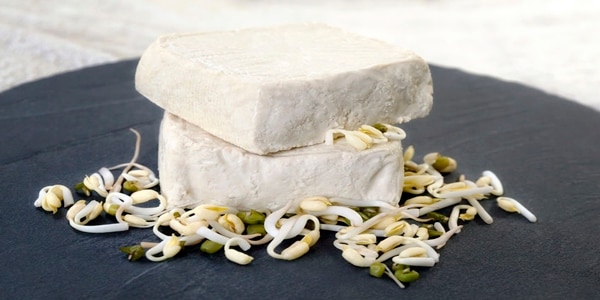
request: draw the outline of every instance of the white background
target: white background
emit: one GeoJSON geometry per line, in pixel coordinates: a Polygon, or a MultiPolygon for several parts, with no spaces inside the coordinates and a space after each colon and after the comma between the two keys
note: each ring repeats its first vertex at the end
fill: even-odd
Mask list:
{"type": "Polygon", "coordinates": [[[306,1],[246,1],[236,0],[216,1],[186,0],[178,1],[156,0],[106,0],[100,1],[66,0],[37,1],[33,0],[0,0],[0,91],[31,80],[78,68],[140,56],[146,47],[159,35],[172,32],[217,30],[300,22],[322,22],[387,41],[399,46],[413,49],[431,63],[518,82],[600,109],[600,77],[599,73],[600,37],[600,0],[533,0],[528,1],[500,0],[477,1],[473,0],[404,0],[368,1],[364,0],[306,1]]]}

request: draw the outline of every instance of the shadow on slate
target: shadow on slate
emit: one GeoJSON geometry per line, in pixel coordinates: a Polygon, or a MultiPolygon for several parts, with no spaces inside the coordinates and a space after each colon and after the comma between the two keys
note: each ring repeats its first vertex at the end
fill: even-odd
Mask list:
{"type": "Polygon", "coordinates": [[[600,160],[597,149],[600,144],[600,115],[597,111],[523,85],[465,73],[458,70],[432,66],[436,102],[430,116],[402,126],[409,134],[403,145],[414,144],[419,158],[427,152],[438,151],[457,158],[459,171],[474,180],[486,169],[494,170],[503,181],[507,195],[518,199],[538,216],[538,223],[531,224],[519,215],[506,213],[497,208],[493,199],[481,202],[494,218],[494,224],[487,225],[477,219],[471,222],[440,251],[441,260],[434,268],[421,270],[421,279],[402,291],[390,280],[370,278],[368,271],[348,265],[332,245],[333,234],[323,232],[321,240],[307,256],[292,262],[274,260],[268,256],[264,246],[251,248],[256,261],[244,267],[228,262],[222,254],[207,256],[191,247],[167,263],[130,262],[116,249],[120,246],[153,239],[152,231],[137,229],[122,233],[95,235],[77,232],[68,226],[63,208],[55,216],[33,207],[33,201],[42,186],[61,183],[71,186],[102,166],[111,166],[131,160],[135,138],[128,128],[140,130],[143,139],[139,162],[156,169],[157,138],[162,111],[137,93],[133,81],[137,60],[129,60],[58,75],[22,85],[0,94],[0,123],[3,144],[0,148],[0,218],[2,246],[0,285],[4,297],[35,298],[107,298],[176,296],[210,298],[240,297],[245,298],[261,297],[299,299],[356,299],[404,297],[415,299],[452,299],[460,297],[486,299],[595,298],[600,278],[599,240],[600,160]]]}

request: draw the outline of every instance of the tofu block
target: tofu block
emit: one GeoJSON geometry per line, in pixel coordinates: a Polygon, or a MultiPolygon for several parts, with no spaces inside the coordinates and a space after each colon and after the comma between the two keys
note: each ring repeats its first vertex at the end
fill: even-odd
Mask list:
{"type": "Polygon", "coordinates": [[[200,204],[211,204],[224,205],[241,209],[274,210],[283,206],[289,201],[298,201],[309,196],[322,196],[361,200],[381,200],[395,205],[399,202],[403,183],[403,156],[400,142],[390,142],[375,145],[369,149],[361,151],[355,149],[342,140],[332,145],[321,144],[289,150],[267,155],[258,155],[228,143],[208,133],[202,129],[169,113],[165,113],[160,129],[158,162],[161,192],[167,199],[169,208],[177,207],[192,208],[200,204]]]}
{"type": "Polygon", "coordinates": [[[428,115],[432,105],[432,80],[427,63],[414,53],[385,43],[319,24],[302,24],[222,32],[213,32],[169,35],[158,38],[142,55],[135,74],[136,89],[155,104],[218,137],[253,153],[264,154],[322,143],[327,130],[333,128],[357,129],[360,125],[381,122],[393,124],[428,115]]]}

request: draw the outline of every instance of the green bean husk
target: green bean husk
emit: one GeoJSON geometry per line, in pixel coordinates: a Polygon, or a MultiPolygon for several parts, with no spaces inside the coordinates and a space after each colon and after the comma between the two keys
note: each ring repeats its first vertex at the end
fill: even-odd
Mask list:
{"type": "Polygon", "coordinates": [[[363,221],[367,221],[369,218],[369,216],[363,212],[361,211],[357,211],[358,215],[359,214],[363,221]]]}
{"type": "Polygon", "coordinates": [[[445,225],[448,223],[449,219],[449,217],[445,215],[438,212],[429,212],[428,214],[427,212],[427,217],[428,217],[445,225]]]}
{"type": "Polygon", "coordinates": [[[223,244],[217,243],[213,241],[209,240],[205,240],[201,245],[199,250],[205,253],[212,254],[219,252],[224,246],[223,244]]]}
{"type": "Polygon", "coordinates": [[[110,215],[113,216],[115,216],[118,209],[119,209],[119,205],[115,204],[110,204],[109,207],[108,212],[105,208],[105,212],[110,215]]]}
{"type": "Polygon", "coordinates": [[[441,156],[438,156],[434,163],[432,165],[435,169],[441,172],[441,170],[443,170],[448,167],[448,166],[450,163],[449,159],[447,157],[443,156],[439,155],[441,156]]]}
{"type": "Polygon", "coordinates": [[[260,224],[264,223],[264,222],[266,218],[265,214],[262,213],[255,210],[251,210],[251,211],[242,212],[238,212],[237,215],[245,224],[249,225],[260,224]]]}
{"type": "Polygon", "coordinates": [[[76,192],[77,193],[83,194],[88,197],[91,195],[91,191],[87,188],[83,182],[78,182],[74,187],[74,189],[76,192]]]}
{"type": "Polygon", "coordinates": [[[120,247],[119,250],[124,253],[128,254],[127,258],[128,258],[129,261],[136,261],[145,256],[145,250],[142,246],[138,244],[139,245],[126,246],[120,247]]]}
{"type": "Polygon", "coordinates": [[[379,278],[382,277],[385,272],[385,266],[383,263],[379,262],[374,262],[376,263],[371,264],[369,268],[369,273],[371,276],[379,278]]]}
{"type": "Polygon", "coordinates": [[[441,236],[443,233],[434,229],[428,228],[428,234],[430,238],[433,238],[441,236]]]}
{"type": "Polygon", "coordinates": [[[135,182],[129,181],[125,181],[123,184],[123,189],[130,192],[135,192],[139,190],[137,184],[136,186],[135,182]]]}
{"type": "Polygon", "coordinates": [[[394,272],[394,276],[400,281],[406,283],[414,282],[415,281],[419,279],[419,273],[413,270],[408,271],[408,272],[402,270],[398,270],[394,272]]]}
{"type": "Polygon", "coordinates": [[[401,271],[405,271],[404,270],[408,269],[408,266],[403,264],[393,263],[392,266],[391,270],[395,272],[399,270],[401,271]]]}
{"type": "Polygon", "coordinates": [[[369,219],[379,214],[379,208],[377,207],[364,207],[360,209],[360,213],[361,212],[366,215],[368,219],[369,219]]]}
{"type": "Polygon", "coordinates": [[[387,127],[384,125],[380,123],[377,123],[371,126],[382,132],[383,133],[385,133],[387,131],[387,127]]]}
{"type": "Polygon", "coordinates": [[[338,222],[340,222],[346,225],[347,226],[351,226],[351,223],[349,219],[345,217],[339,217],[338,220],[338,222]]]}
{"type": "Polygon", "coordinates": [[[263,236],[267,234],[263,224],[251,224],[246,227],[246,232],[248,235],[255,234],[257,233],[262,235],[263,236]]]}

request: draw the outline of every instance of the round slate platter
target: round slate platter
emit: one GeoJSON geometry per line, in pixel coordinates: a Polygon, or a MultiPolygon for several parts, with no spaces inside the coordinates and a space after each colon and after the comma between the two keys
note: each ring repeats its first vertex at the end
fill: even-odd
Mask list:
{"type": "Polygon", "coordinates": [[[522,85],[432,65],[436,102],[430,116],[401,126],[409,133],[404,145],[414,144],[419,158],[427,152],[440,151],[457,159],[460,173],[474,180],[486,169],[493,170],[503,181],[507,195],[518,199],[538,216],[538,223],[530,223],[519,214],[509,214],[497,208],[493,199],[481,202],[495,219],[490,226],[477,219],[468,223],[440,252],[440,261],[434,268],[421,270],[421,279],[402,291],[391,280],[370,278],[367,270],[350,266],[332,245],[333,235],[327,232],[307,256],[292,262],[275,260],[268,256],[264,247],[255,247],[249,252],[256,258],[250,266],[239,266],[227,261],[222,254],[204,255],[194,247],[179,254],[177,258],[163,263],[129,262],[117,247],[154,238],[150,230],[134,229],[127,232],[99,235],[77,232],[68,226],[63,208],[55,216],[32,206],[40,187],[60,183],[71,186],[99,168],[129,161],[133,151],[134,136],[127,128],[137,128],[143,138],[139,162],[156,170],[157,140],[162,111],[134,90],[134,75],[137,59],[67,73],[26,84],[0,94],[0,189],[1,261],[0,288],[3,298],[153,298],[179,296],[221,299],[226,297],[312,299],[382,299],[386,298],[427,299],[471,298],[476,299],[591,299],[597,296],[600,279],[599,237],[600,191],[600,114],[596,111],[522,85]]]}

